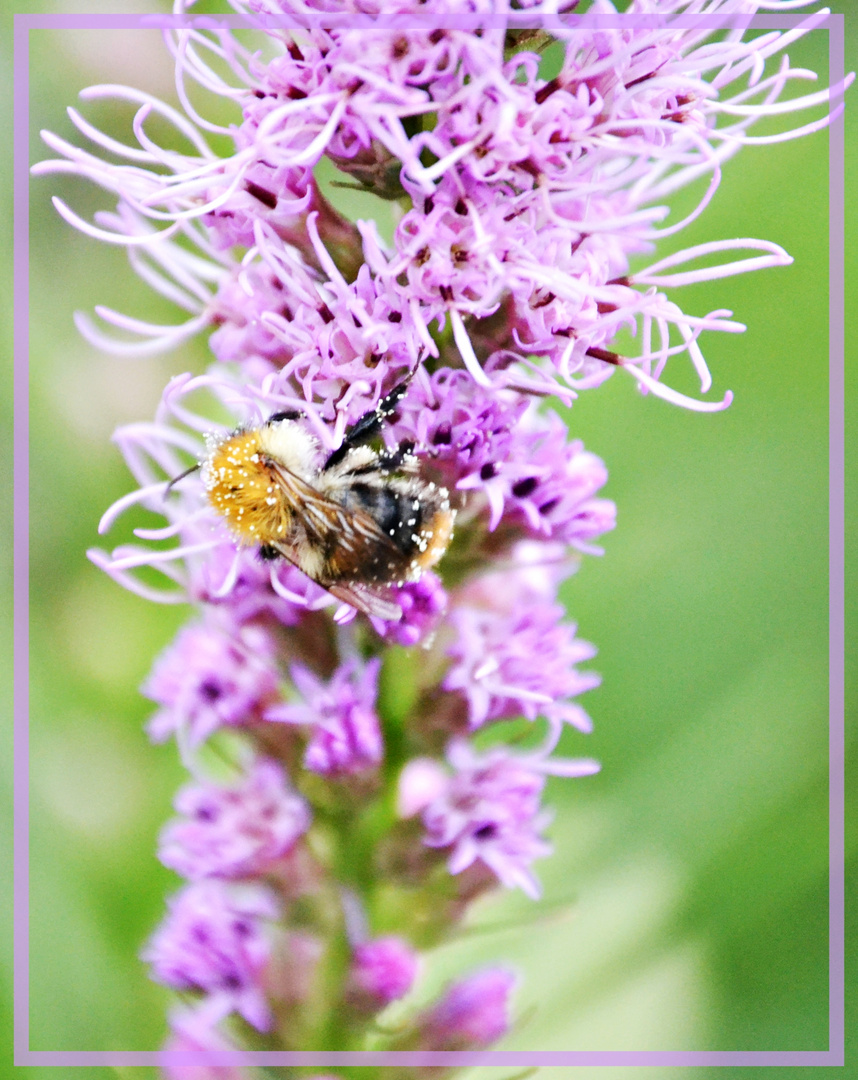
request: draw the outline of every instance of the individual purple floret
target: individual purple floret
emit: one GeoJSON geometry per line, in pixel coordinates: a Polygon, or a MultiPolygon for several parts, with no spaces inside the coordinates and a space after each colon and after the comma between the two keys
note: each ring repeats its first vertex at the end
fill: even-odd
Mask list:
{"type": "Polygon", "coordinates": [[[402,619],[396,622],[373,621],[377,628],[388,640],[407,647],[422,643],[430,643],[434,631],[441,621],[448,607],[448,595],[436,573],[429,571],[423,573],[419,581],[398,587],[393,591],[393,597],[402,610],[402,619]]]}
{"type": "Polygon", "coordinates": [[[379,1008],[406,995],[414,984],[419,968],[418,956],[408,943],[401,938],[390,936],[367,941],[354,949],[349,979],[352,996],[360,1003],[372,1007],[379,1008]]]}
{"type": "MultiPolygon", "coordinates": [[[[583,776],[597,772],[600,766],[590,759],[568,760],[548,758],[561,730],[557,724],[547,745],[535,753],[515,755],[504,746],[493,748],[481,755],[462,739],[452,740],[446,755],[453,772],[436,793],[427,787],[428,801],[422,809],[422,819],[426,829],[425,843],[430,847],[451,849],[448,864],[449,873],[458,874],[479,860],[508,888],[519,887],[535,900],[541,894],[540,884],[530,868],[533,861],[551,853],[551,845],[540,835],[553,816],[540,806],[546,775],[583,776]]],[[[416,799],[402,796],[400,802],[416,807],[416,799]]],[[[411,779],[404,773],[403,781],[411,779]]]]}
{"type": "Polygon", "coordinates": [[[616,509],[612,500],[595,497],[608,479],[607,469],[599,457],[585,450],[581,440],[569,441],[566,427],[555,413],[537,417],[517,435],[508,469],[517,474],[506,495],[511,518],[519,518],[531,534],[541,534],[587,553],[601,554],[601,549],[593,546],[593,540],[615,527],[616,509]]]}
{"type": "Polygon", "coordinates": [[[262,627],[254,625],[237,626],[231,620],[210,618],[182,629],[174,642],[158,657],[148,679],[142,688],[144,694],[162,706],[150,721],[147,729],[154,742],[163,742],[173,733],[186,738],[190,747],[198,746],[220,727],[246,725],[260,720],[263,707],[276,696],[279,676],[274,660],[275,648],[272,639],[262,627]]]}
{"type": "Polygon", "coordinates": [[[191,784],[180,790],[174,804],[182,819],[168,823],[160,838],[159,859],[167,866],[190,880],[209,877],[226,878],[245,878],[263,875],[291,850],[310,825],[311,813],[306,801],[289,786],[283,767],[273,760],[260,759],[253,764],[241,783],[231,786],[213,784],[191,784]]]}
{"type": "Polygon", "coordinates": [[[397,789],[397,813],[400,818],[409,818],[423,812],[429,805],[445,796],[448,790],[449,774],[441,763],[431,758],[414,758],[405,765],[399,775],[397,789]]]}
{"type": "Polygon", "coordinates": [[[254,548],[237,548],[233,542],[227,541],[211,550],[206,561],[197,566],[191,576],[190,593],[195,601],[226,609],[232,618],[240,623],[256,620],[272,619],[284,626],[296,626],[306,612],[333,603],[333,598],[296,568],[282,560],[278,563],[265,563],[254,548]],[[226,593],[221,592],[225,581],[231,586],[226,593]]]}
{"type": "Polygon", "coordinates": [[[505,968],[493,967],[481,970],[449,985],[441,999],[423,1018],[420,1027],[420,1047],[429,1050],[462,1050],[489,1046],[501,1038],[510,1028],[509,999],[516,981],[515,975],[505,968]]]}
{"type": "Polygon", "coordinates": [[[304,701],[300,703],[275,705],[266,712],[266,720],[306,726],[311,730],[303,762],[307,769],[325,775],[342,775],[358,773],[378,765],[383,758],[383,743],[375,707],[378,691],[378,677],[381,661],[377,658],[362,664],[355,660],[348,661],[340,666],[326,682],[302,665],[294,665],[291,670],[292,679],[304,701]]]}
{"type": "Polygon", "coordinates": [[[563,621],[566,613],[562,605],[537,594],[517,588],[512,573],[501,582],[499,575],[491,578],[498,591],[498,604],[477,606],[466,603],[454,607],[449,619],[457,635],[448,651],[453,661],[442,683],[444,690],[460,692],[467,700],[469,728],[476,729],[491,721],[522,715],[532,720],[540,715],[565,721],[588,733],[593,726],[585,711],[571,699],[599,685],[601,679],[595,672],[579,671],[576,665],[596,655],[594,646],[576,637],[574,625],[563,621]]]}
{"type": "MultiPolygon", "coordinates": [[[[425,447],[449,487],[477,488],[497,474],[498,464],[509,459],[514,439],[514,431],[527,407],[527,402],[517,395],[482,386],[465,371],[442,368],[427,379],[415,380],[414,385],[399,407],[401,418],[395,429],[398,438],[410,438],[420,447],[425,447]]],[[[499,502],[487,491],[494,519],[499,518],[503,508],[502,497],[499,502]]]]}
{"type": "Polygon", "coordinates": [[[283,282],[265,265],[247,269],[230,276],[220,286],[214,303],[218,327],[209,338],[209,344],[214,355],[223,362],[239,361],[247,365],[249,375],[256,374],[260,377],[279,368],[289,355],[284,344],[267,323],[265,318],[276,313],[292,313],[293,301],[291,306],[283,282]]]}
{"type": "Polygon", "coordinates": [[[275,919],[279,912],[273,893],[261,886],[230,886],[219,882],[207,881],[190,885],[168,900],[168,914],[141,954],[142,959],[152,965],[152,978],[177,990],[201,992],[208,995],[207,1014],[213,1021],[235,1010],[250,1024],[260,1030],[268,1030],[272,1020],[263,984],[271,949],[262,921],[275,919]]]}
{"type": "Polygon", "coordinates": [[[615,504],[595,496],[607,481],[607,469],[599,457],[586,451],[581,440],[568,441],[567,429],[555,412],[539,413],[518,394],[481,386],[464,371],[441,369],[426,380],[418,381],[400,406],[401,418],[395,429],[398,437],[412,438],[443,476],[448,486],[485,498],[489,509],[489,530],[497,529],[502,517],[531,534],[550,537],[587,552],[599,552],[591,546],[594,539],[615,526],[615,504]]]}
{"type": "MultiPolygon", "coordinates": [[[[294,218],[309,208],[311,200],[310,173],[306,168],[270,167],[266,162],[258,161],[247,171],[245,184],[230,195],[228,208],[212,210],[205,219],[211,241],[216,248],[228,249],[236,245],[251,246],[254,241],[254,223],[260,220],[272,228],[287,228],[294,223],[294,218]]],[[[217,199],[228,191],[228,184],[222,183],[209,189],[210,197],[217,199]]],[[[236,139],[236,149],[246,148],[247,141],[242,131],[236,139]]]]}

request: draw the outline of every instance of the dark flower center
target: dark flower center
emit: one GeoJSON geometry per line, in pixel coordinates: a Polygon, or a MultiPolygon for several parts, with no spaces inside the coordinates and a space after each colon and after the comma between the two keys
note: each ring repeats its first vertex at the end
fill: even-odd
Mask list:
{"type": "Polygon", "coordinates": [[[206,701],[213,702],[217,701],[223,695],[223,690],[221,686],[213,680],[210,679],[203,682],[200,686],[200,694],[206,701]]]}

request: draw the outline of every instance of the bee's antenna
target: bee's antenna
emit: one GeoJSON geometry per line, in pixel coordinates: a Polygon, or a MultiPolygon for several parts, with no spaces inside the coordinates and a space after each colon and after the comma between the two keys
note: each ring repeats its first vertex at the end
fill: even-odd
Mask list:
{"type": "Polygon", "coordinates": [[[196,463],[177,476],[173,478],[167,483],[164,494],[164,500],[168,497],[175,484],[200,469],[202,464],[196,463]]]}

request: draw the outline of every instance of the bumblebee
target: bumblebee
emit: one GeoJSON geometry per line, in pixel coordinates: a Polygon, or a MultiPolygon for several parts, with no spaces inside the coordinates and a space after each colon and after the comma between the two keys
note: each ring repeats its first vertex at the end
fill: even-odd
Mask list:
{"type": "Polygon", "coordinates": [[[390,620],[401,619],[401,610],[393,597],[392,587],[415,581],[442,557],[451,539],[455,515],[447,490],[420,476],[413,443],[403,442],[393,450],[376,450],[370,445],[408,387],[404,382],[350,428],[340,446],[319,465],[319,446],[297,413],[275,413],[260,427],[240,429],[220,439],[211,437],[201,473],[209,501],[242,544],[257,544],[263,559],[284,558],[333,595],[365,613],[390,620]]]}

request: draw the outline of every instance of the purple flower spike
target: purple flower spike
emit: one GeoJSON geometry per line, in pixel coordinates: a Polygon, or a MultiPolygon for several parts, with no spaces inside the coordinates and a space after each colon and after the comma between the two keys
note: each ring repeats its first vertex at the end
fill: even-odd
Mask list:
{"type": "Polygon", "coordinates": [[[279,909],[271,892],[259,886],[230,887],[217,882],[205,882],[188,886],[168,901],[169,910],[166,918],[141,954],[141,958],[152,966],[152,978],[178,990],[194,990],[209,995],[209,1016],[220,1017],[234,1010],[258,1030],[269,1030],[271,1016],[262,985],[270,954],[270,945],[263,932],[261,921],[276,918],[279,909]]]}
{"type": "Polygon", "coordinates": [[[351,986],[355,996],[370,1006],[378,1008],[406,995],[413,985],[418,973],[418,957],[409,944],[399,937],[385,937],[366,942],[355,949],[350,976],[351,986]]]}
{"type": "Polygon", "coordinates": [[[435,1050],[462,1050],[488,1046],[502,1038],[510,1026],[509,999],[516,980],[514,974],[506,969],[495,967],[482,970],[450,985],[441,999],[423,1019],[420,1042],[421,1048],[435,1050]]]}
{"type": "MultiPolygon", "coordinates": [[[[568,724],[587,734],[593,725],[577,699],[601,680],[580,666],[596,655],[558,603],[558,587],[616,522],[603,461],[570,437],[550,398],[568,405],[618,372],[642,392],[703,413],[728,407],[731,391],[713,394],[701,335],[744,331],[730,310],[685,311],[682,287],[790,264],[788,252],[767,239],[713,237],[677,250],[670,240],[704,212],[720,184],[722,167],[743,144],[778,142],[822,129],[839,117],[851,74],[834,87],[799,90],[815,73],[790,66],[785,47],[825,23],[825,9],[782,31],[744,33],[756,11],[793,12],[810,0],[442,0],[229,0],[250,21],[238,36],[222,22],[180,19],[163,31],[174,65],[175,105],[132,87],[100,84],[82,92],[83,103],[129,119],[127,132],[101,132],[83,112],[68,111],[86,146],[43,132],[54,155],[33,173],[71,174],[99,186],[110,202],[86,219],[56,196],[58,214],[91,238],[126,247],[132,268],[178,313],[154,324],[101,305],[76,323],[90,345],[123,356],[154,356],[204,333],[215,361],[202,375],[174,375],[151,422],[126,423],[113,436],[136,485],[102,515],[100,534],[133,507],[135,539],[88,556],[116,581],[146,600],[193,605],[199,613],[157,660],[143,690],[159,707],[147,728],[154,742],[174,738],[196,781],[183,789],[161,838],[160,859],[188,879],[143,953],[155,979],[194,1000],[173,1016],[164,1061],[167,1080],[242,1080],[242,1069],[186,1066],[169,1054],[231,1049],[233,1035],[254,1049],[293,1050],[338,1031],[350,1049],[457,1050],[487,1048],[509,1030],[513,974],[493,966],[453,983],[404,1027],[386,1031],[373,1016],[411,991],[419,965],[407,939],[368,936],[378,915],[418,941],[445,931],[483,891],[498,885],[540,897],[534,863],[551,852],[542,800],[547,777],[582,777],[599,771],[595,760],[551,757],[568,724]],[[423,644],[413,706],[391,721],[388,762],[377,705],[382,657],[423,644]],[[395,210],[386,221],[354,221],[325,198],[331,168],[395,210]],[[489,732],[485,751],[458,736],[513,717],[548,722],[543,746],[517,754],[489,732]],[[195,748],[226,727],[210,750],[229,750],[244,772],[230,785],[200,780],[195,748]],[[672,358],[684,356],[700,385],[697,398],[672,388],[672,358]],[[456,545],[432,573],[449,539],[450,510],[459,515],[456,545]],[[693,203],[678,213],[672,195],[687,186],[693,203]],[[439,486],[451,502],[435,510],[439,486]]],[[[172,0],[176,15],[195,10],[197,0],[172,0]]]]}
{"type": "Polygon", "coordinates": [[[220,727],[245,725],[260,720],[262,707],[277,694],[278,673],[274,664],[274,644],[264,628],[253,625],[237,626],[229,620],[218,621],[210,618],[185,628],[157,660],[142,691],[163,708],[150,720],[147,730],[154,742],[162,742],[172,734],[186,733],[188,745],[192,747],[200,744],[220,727]]]}
{"type": "Polygon", "coordinates": [[[207,877],[244,878],[262,875],[290,851],[309,826],[311,815],[305,800],[289,788],[282,767],[272,760],[257,760],[241,784],[229,787],[213,784],[194,784],[181,789],[175,801],[175,808],[185,819],[169,823],[161,835],[159,857],[163,863],[185,877],[194,880],[207,877]]]}
{"type": "Polygon", "coordinates": [[[307,769],[325,775],[344,775],[357,773],[377,766],[383,758],[383,743],[375,707],[378,691],[378,677],[381,661],[374,659],[362,665],[354,660],[342,664],[326,683],[301,664],[293,666],[291,673],[295,685],[304,698],[303,704],[277,704],[266,711],[266,720],[309,726],[312,730],[303,761],[307,769]]]}

